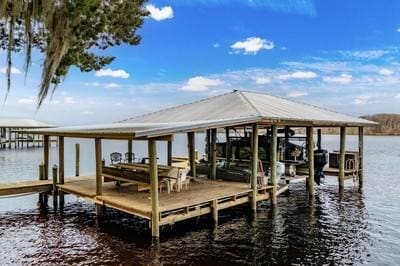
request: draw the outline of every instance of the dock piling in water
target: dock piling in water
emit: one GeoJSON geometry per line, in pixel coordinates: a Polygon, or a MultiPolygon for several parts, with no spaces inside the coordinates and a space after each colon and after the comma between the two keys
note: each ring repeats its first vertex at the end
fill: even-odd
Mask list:
{"type": "Polygon", "coordinates": [[[58,205],[58,195],[57,190],[58,172],[58,168],[56,164],[54,164],[52,170],[52,175],[53,187],[52,192],[53,202],[53,206],[54,210],[56,210],[58,205]]]}
{"type": "Polygon", "coordinates": [[[80,145],[81,144],[77,143],[75,145],[75,176],[79,176],[80,168],[80,145]]]}

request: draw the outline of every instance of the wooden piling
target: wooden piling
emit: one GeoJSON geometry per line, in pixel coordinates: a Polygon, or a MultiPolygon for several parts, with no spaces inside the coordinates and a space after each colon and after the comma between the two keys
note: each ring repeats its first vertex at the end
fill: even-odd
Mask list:
{"type": "Polygon", "coordinates": [[[345,148],[346,140],[346,127],[341,127],[340,130],[340,142],[339,161],[339,188],[344,188],[345,172],[345,152],[346,146],[345,148]]]}
{"type": "Polygon", "coordinates": [[[188,150],[190,169],[190,176],[195,177],[196,177],[196,163],[195,144],[195,132],[189,132],[187,133],[188,141],[188,150]]]}
{"type": "Polygon", "coordinates": [[[172,142],[173,141],[169,140],[167,142],[167,165],[170,166],[172,165],[172,142]]]}
{"type": "Polygon", "coordinates": [[[211,179],[216,179],[217,166],[216,163],[216,143],[217,133],[217,129],[211,129],[211,159],[212,157],[211,164],[211,179]]]}
{"type": "MultiPolygon", "coordinates": [[[[59,165],[59,181],[57,181],[61,184],[64,184],[64,177],[65,173],[64,166],[64,137],[60,136],[59,139],[58,153],[59,165]]],[[[63,208],[64,206],[64,193],[63,191],[59,191],[59,200],[60,208],[63,208]]]]}
{"type": "MultiPolygon", "coordinates": [[[[48,180],[49,178],[49,151],[50,153],[49,147],[50,149],[49,142],[49,136],[45,134],[44,139],[43,157],[44,165],[44,180],[48,180]]],[[[48,198],[48,197],[47,193],[44,193],[43,196],[43,202],[45,206],[47,206],[48,198]]]]}
{"type": "Polygon", "coordinates": [[[358,170],[359,184],[360,189],[363,185],[363,147],[364,139],[363,141],[364,135],[364,129],[363,127],[359,127],[358,130],[358,141],[359,159],[358,170]]]}
{"type": "Polygon", "coordinates": [[[310,196],[314,195],[314,151],[313,132],[313,128],[314,127],[310,126],[306,128],[307,148],[307,149],[308,169],[309,173],[307,181],[307,189],[310,196]]]}
{"type": "MultiPolygon", "coordinates": [[[[39,180],[44,180],[45,170],[44,171],[45,167],[43,161],[39,166],[39,180]]],[[[44,193],[39,193],[38,205],[41,207],[43,206],[44,202],[44,193]]]]}
{"type": "Polygon", "coordinates": [[[271,182],[273,187],[271,200],[272,206],[275,206],[277,202],[277,126],[272,124],[271,128],[271,132],[270,153],[270,168],[271,182]]]}
{"type": "Polygon", "coordinates": [[[75,176],[79,176],[80,168],[80,145],[81,144],[77,143],[75,145],[75,176]]]}
{"type": "Polygon", "coordinates": [[[159,206],[158,183],[158,177],[157,160],[156,141],[151,139],[148,142],[149,164],[150,175],[151,191],[151,204],[152,210],[151,223],[152,235],[154,238],[158,238],[160,234],[159,233],[159,224],[160,220],[159,211],[159,206]]]}
{"type": "Polygon", "coordinates": [[[217,200],[213,200],[210,205],[211,205],[212,213],[212,218],[214,222],[214,225],[218,225],[218,202],[217,200]]]}
{"type": "Polygon", "coordinates": [[[252,192],[251,207],[253,211],[256,211],[257,205],[257,196],[258,192],[257,185],[258,163],[258,124],[254,123],[252,127],[252,131],[251,148],[252,152],[251,169],[251,184],[252,192]]]}
{"type": "Polygon", "coordinates": [[[57,165],[54,165],[52,169],[52,176],[53,186],[52,190],[53,202],[53,207],[56,211],[57,207],[58,197],[57,189],[58,173],[58,169],[57,165]]]}

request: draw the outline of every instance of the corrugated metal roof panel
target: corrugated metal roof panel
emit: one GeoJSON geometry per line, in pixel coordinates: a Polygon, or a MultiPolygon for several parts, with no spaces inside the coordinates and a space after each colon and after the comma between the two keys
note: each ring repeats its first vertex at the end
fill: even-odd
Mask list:
{"type": "Polygon", "coordinates": [[[127,119],[121,122],[145,122],[149,123],[154,122],[184,122],[191,121],[214,120],[258,116],[257,112],[246,100],[243,96],[237,93],[227,93],[187,104],[180,105],[140,116],[127,119]]]}
{"type": "Polygon", "coordinates": [[[245,117],[256,117],[261,116],[265,119],[276,119],[286,121],[293,121],[314,122],[317,126],[319,122],[323,123],[373,125],[376,123],[363,119],[347,115],[332,111],[319,107],[274,96],[259,92],[245,91],[233,91],[233,92],[212,97],[191,103],[182,105],[135,117],[122,121],[123,122],[177,122],[227,119],[245,117]]]}
{"type": "Polygon", "coordinates": [[[240,92],[251,102],[260,115],[266,118],[273,119],[305,121],[312,121],[317,124],[319,122],[351,123],[358,123],[375,124],[367,120],[347,115],[311,105],[274,96],[263,93],[244,91],[240,92]]]}

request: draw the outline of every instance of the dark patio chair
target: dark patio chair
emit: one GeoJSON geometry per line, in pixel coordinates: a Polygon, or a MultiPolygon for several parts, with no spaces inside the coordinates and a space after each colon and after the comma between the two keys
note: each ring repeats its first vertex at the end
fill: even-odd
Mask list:
{"type": "Polygon", "coordinates": [[[132,162],[134,162],[136,158],[135,155],[135,153],[131,153],[127,152],[125,154],[125,163],[132,162]]]}
{"type": "Polygon", "coordinates": [[[122,162],[122,154],[118,152],[114,152],[110,154],[110,156],[111,164],[120,163],[122,162]]]}

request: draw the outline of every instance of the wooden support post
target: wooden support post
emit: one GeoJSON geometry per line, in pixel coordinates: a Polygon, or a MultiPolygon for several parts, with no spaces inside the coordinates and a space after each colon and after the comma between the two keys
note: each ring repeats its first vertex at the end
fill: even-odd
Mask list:
{"type": "Polygon", "coordinates": [[[231,144],[229,136],[230,138],[230,128],[228,127],[225,128],[226,138],[226,145],[225,149],[226,157],[226,164],[227,168],[229,168],[231,157],[231,144]]]}
{"type": "Polygon", "coordinates": [[[271,200],[272,206],[275,206],[277,202],[277,126],[272,124],[271,128],[271,132],[270,153],[270,168],[271,182],[273,187],[271,200]]]}
{"type": "MultiPolygon", "coordinates": [[[[43,163],[43,161],[39,166],[39,180],[44,180],[44,177],[45,167],[43,163]]],[[[39,197],[38,204],[40,207],[43,207],[44,201],[44,193],[39,193],[39,197]]]]}
{"type": "Polygon", "coordinates": [[[133,140],[128,140],[128,163],[132,163],[133,161],[133,140]]]}
{"type": "Polygon", "coordinates": [[[216,143],[217,133],[217,129],[211,129],[211,167],[211,179],[216,179],[217,166],[216,150],[216,143]]]}
{"type": "Polygon", "coordinates": [[[168,140],[170,141],[167,141],[167,164],[168,166],[172,166],[172,141],[168,140]]]}
{"type": "Polygon", "coordinates": [[[47,180],[48,180],[48,176],[49,160],[49,136],[45,134],[44,139],[43,157],[44,169],[44,179],[47,180]]]}
{"type": "Polygon", "coordinates": [[[190,176],[195,177],[196,177],[196,163],[195,144],[195,132],[189,132],[187,133],[188,139],[188,150],[190,169],[190,176]]]}
{"type": "Polygon", "coordinates": [[[212,218],[214,222],[214,225],[218,225],[218,202],[217,200],[213,200],[211,203],[212,214],[212,218]]]}
{"type": "Polygon", "coordinates": [[[358,171],[359,183],[359,187],[361,188],[363,184],[363,146],[364,140],[363,142],[364,133],[364,129],[363,127],[359,127],[358,130],[358,144],[359,158],[358,171]]]}
{"type": "Polygon", "coordinates": [[[158,185],[158,175],[157,160],[156,141],[151,139],[148,142],[149,163],[151,190],[151,200],[152,214],[151,223],[152,235],[154,238],[158,238],[160,234],[159,233],[159,224],[160,220],[159,213],[159,208],[158,185]]]}
{"type": "MultiPolygon", "coordinates": [[[[101,196],[102,194],[102,187],[103,183],[102,176],[102,140],[99,138],[95,138],[95,153],[96,173],[96,196],[101,196]]],[[[96,204],[96,215],[99,217],[103,216],[103,212],[104,210],[102,205],[96,204]]]]}
{"type": "Polygon", "coordinates": [[[253,211],[256,211],[257,205],[258,183],[257,185],[258,167],[258,124],[254,123],[252,127],[252,131],[251,146],[252,151],[251,170],[251,184],[252,192],[251,207],[253,211]]]}
{"type": "Polygon", "coordinates": [[[314,195],[314,151],[313,132],[313,128],[314,127],[310,126],[306,128],[307,146],[308,169],[309,173],[307,181],[307,189],[310,196],[314,195]]]}
{"type": "MultiPolygon", "coordinates": [[[[208,129],[206,131],[206,146],[207,160],[210,164],[211,161],[211,131],[212,130],[208,129]]],[[[209,177],[210,179],[210,174],[209,177]]]]}
{"type": "Polygon", "coordinates": [[[340,138],[339,165],[339,188],[344,188],[345,172],[345,152],[346,146],[345,148],[346,138],[346,127],[341,127],[340,130],[340,138]]]}
{"type": "Polygon", "coordinates": [[[58,172],[58,168],[57,165],[54,165],[52,169],[52,174],[53,188],[52,192],[53,200],[53,207],[55,211],[57,208],[57,199],[58,195],[57,190],[58,172]]]}
{"type": "MultiPolygon", "coordinates": [[[[50,136],[46,135],[44,137],[45,140],[44,141],[43,155],[44,165],[44,180],[48,180],[49,174],[49,151],[50,153],[49,146],[49,137],[50,136]]],[[[44,197],[44,202],[45,206],[47,206],[48,198],[47,192],[43,197],[44,197]]]]}
{"type": "Polygon", "coordinates": [[[80,145],[81,144],[77,143],[75,145],[75,176],[79,176],[80,168],[80,145]]]}
{"type": "MultiPolygon", "coordinates": [[[[59,184],[64,184],[64,177],[65,173],[64,166],[64,137],[60,136],[59,139],[58,153],[59,167],[59,184]]],[[[63,208],[64,206],[64,193],[63,191],[59,191],[59,200],[60,208],[63,208]]]]}

